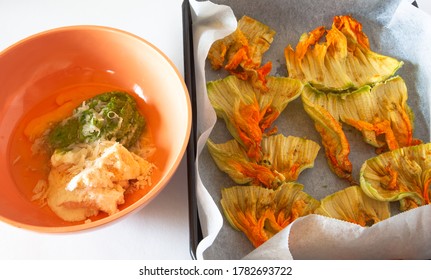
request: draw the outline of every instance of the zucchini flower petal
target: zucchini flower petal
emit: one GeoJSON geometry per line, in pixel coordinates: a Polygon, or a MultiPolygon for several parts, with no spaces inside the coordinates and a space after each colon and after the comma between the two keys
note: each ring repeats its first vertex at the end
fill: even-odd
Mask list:
{"type": "Polygon", "coordinates": [[[234,229],[244,232],[247,237],[255,247],[259,246],[299,217],[311,214],[319,205],[319,201],[302,191],[303,186],[297,183],[291,182],[281,185],[277,190],[268,189],[258,186],[236,186],[222,189],[222,196],[221,203],[225,217],[234,229]]]}
{"type": "Polygon", "coordinates": [[[229,175],[229,176],[236,184],[245,184],[264,185],[265,187],[272,188],[278,187],[285,179],[281,174],[263,165],[260,165],[250,160],[242,147],[234,139],[222,144],[216,144],[208,138],[207,142],[207,146],[211,155],[219,169],[229,175]]]}
{"type": "Polygon", "coordinates": [[[303,170],[314,167],[314,161],[320,148],[318,144],[313,141],[291,136],[286,137],[280,134],[275,136],[265,137],[262,141],[262,147],[263,159],[257,163],[250,160],[242,147],[234,139],[222,144],[216,144],[208,138],[207,145],[210,153],[219,169],[228,174],[233,181],[238,184],[245,184],[260,185],[269,188],[276,188],[284,182],[295,181],[303,170]]]}
{"type": "Polygon", "coordinates": [[[339,177],[347,180],[353,183],[352,170],[352,165],[349,159],[350,149],[350,145],[345,134],[343,132],[341,123],[318,101],[325,97],[324,93],[317,91],[309,85],[306,85],[303,90],[302,99],[304,108],[307,113],[314,122],[317,132],[321,135],[322,143],[329,166],[334,173],[339,177]]]}
{"type": "Polygon", "coordinates": [[[289,45],[285,49],[285,56],[289,77],[299,79],[304,82],[308,82],[320,90],[327,91],[342,91],[353,88],[359,88],[365,85],[370,85],[384,81],[393,75],[404,63],[393,58],[376,53],[370,50],[368,39],[366,35],[362,32],[362,25],[352,17],[348,16],[336,16],[333,21],[332,28],[329,30],[319,27],[307,34],[302,35],[295,50],[289,45]],[[326,40],[322,41],[324,35],[326,40]]]}
{"type": "MultiPolygon", "coordinates": [[[[386,144],[391,151],[400,147],[405,147],[418,144],[420,141],[413,138],[413,114],[407,103],[408,96],[406,86],[404,81],[401,77],[397,76],[390,79],[385,82],[376,84],[369,92],[364,92],[356,94],[352,94],[349,101],[355,103],[355,105],[340,105],[344,107],[349,107],[357,106],[354,111],[345,111],[346,113],[339,116],[342,121],[356,128],[362,132],[365,141],[376,147],[380,147],[384,144],[376,140],[377,135],[384,135],[386,144]]],[[[345,103],[349,103],[346,99],[345,103]]]]}
{"type": "Polygon", "coordinates": [[[275,170],[283,175],[286,182],[291,181],[296,181],[303,170],[314,167],[314,161],[321,147],[314,141],[299,137],[290,136],[286,137],[280,134],[277,135],[263,138],[262,145],[263,158],[261,164],[275,170]]]}
{"type": "Polygon", "coordinates": [[[363,226],[371,226],[378,222],[390,217],[389,203],[375,200],[369,197],[363,192],[359,186],[351,186],[330,195],[321,200],[321,205],[313,213],[353,223],[363,226]]]}
{"type": "Polygon", "coordinates": [[[401,148],[388,152],[379,155],[366,161],[361,168],[360,173],[360,184],[363,191],[369,196],[374,199],[382,201],[400,201],[400,210],[404,211],[424,205],[430,204],[431,188],[430,190],[431,176],[431,143],[415,145],[414,146],[401,148]]]}
{"type": "Polygon", "coordinates": [[[358,45],[365,49],[370,49],[369,42],[367,35],[362,31],[362,24],[353,18],[349,16],[335,16],[333,20],[333,25],[336,29],[341,31],[346,37],[349,42],[352,42],[348,45],[351,47],[358,46],[358,45]]]}
{"type": "Polygon", "coordinates": [[[271,128],[273,123],[285,108],[289,102],[297,98],[300,94],[303,84],[297,80],[280,77],[268,77],[268,91],[264,92],[252,86],[249,82],[241,80],[236,77],[231,75],[223,79],[209,82],[207,84],[208,97],[218,117],[223,118],[230,133],[246,150],[248,156],[257,162],[261,157],[261,143],[263,135],[267,129],[271,128]]]}
{"type": "Polygon", "coordinates": [[[275,31],[268,26],[254,19],[244,15],[238,22],[237,29],[231,34],[222,39],[215,41],[211,47],[208,54],[208,58],[214,70],[219,69],[223,67],[232,74],[243,80],[251,79],[252,83],[258,88],[266,89],[266,75],[268,75],[272,67],[270,62],[261,67],[262,58],[263,54],[269,49],[275,35],[275,31]]]}

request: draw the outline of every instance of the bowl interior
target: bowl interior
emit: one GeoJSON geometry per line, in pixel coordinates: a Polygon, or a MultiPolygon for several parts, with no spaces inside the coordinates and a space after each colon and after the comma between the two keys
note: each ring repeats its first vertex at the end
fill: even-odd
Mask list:
{"type": "Polygon", "coordinates": [[[140,38],[128,33],[110,28],[94,26],[78,26],[55,29],[38,34],[21,41],[0,53],[0,174],[2,181],[0,188],[0,219],[19,227],[46,232],[63,232],[80,230],[98,226],[119,218],[141,207],[151,200],[167,183],[175,171],[185,151],[189,135],[191,122],[190,102],[186,88],[181,77],[173,64],[154,46],[140,38]],[[42,111],[50,108],[54,96],[59,94],[70,95],[86,92],[102,93],[114,89],[121,89],[132,93],[138,100],[138,104],[146,119],[157,150],[151,160],[157,167],[151,188],[126,197],[126,203],[122,205],[119,213],[109,216],[100,215],[91,223],[71,223],[62,221],[47,206],[43,207],[30,200],[34,181],[29,173],[16,176],[17,153],[28,153],[23,133],[19,126],[23,118],[32,118],[42,111]]]}

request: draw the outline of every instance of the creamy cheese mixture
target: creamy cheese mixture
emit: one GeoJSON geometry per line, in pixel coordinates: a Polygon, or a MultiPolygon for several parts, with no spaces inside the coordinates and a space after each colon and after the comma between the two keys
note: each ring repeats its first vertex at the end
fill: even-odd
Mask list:
{"type": "Polygon", "coordinates": [[[81,221],[98,214],[100,210],[110,215],[119,211],[117,206],[124,203],[124,196],[125,192],[151,185],[151,174],[155,166],[127,149],[119,143],[114,141],[99,140],[90,144],[78,144],[68,151],[56,151],[51,158],[52,167],[48,177],[48,183],[39,182],[34,199],[45,198],[48,205],[59,217],[66,221],[81,221]]]}

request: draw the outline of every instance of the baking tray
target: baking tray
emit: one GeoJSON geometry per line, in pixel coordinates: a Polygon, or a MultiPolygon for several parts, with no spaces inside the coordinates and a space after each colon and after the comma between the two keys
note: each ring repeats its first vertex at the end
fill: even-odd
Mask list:
{"type": "Polygon", "coordinates": [[[187,177],[188,183],[189,222],[190,234],[190,253],[192,258],[196,260],[196,248],[203,237],[198,216],[196,192],[196,168],[195,164],[196,158],[196,145],[197,140],[196,129],[197,125],[196,114],[196,87],[194,61],[192,16],[190,1],[185,0],[182,5],[183,40],[184,68],[184,80],[189,92],[192,109],[192,127],[186,154],[187,158],[187,169],[188,173],[187,177]]]}
{"type": "MultiPolygon", "coordinates": [[[[189,92],[192,105],[192,114],[193,116],[191,134],[187,149],[188,190],[189,216],[189,224],[190,236],[189,240],[190,252],[192,258],[197,259],[196,253],[197,247],[203,238],[203,236],[198,214],[196,192],[197,169],[195,164],[197,153],[196,149],[197,143],[197,137],[196,133],[197,127],[197,121],[196,117],[197,113],[196,98],[196,90],[195,67],[193,43],[193,30],[192,9],[189,0],[184,0],[182,4],[183,43],[184,69],[184,80],[189,92]]],[[[418,5],[416,1],[412,1],[412,5],[418,8],[418,5]]]]}

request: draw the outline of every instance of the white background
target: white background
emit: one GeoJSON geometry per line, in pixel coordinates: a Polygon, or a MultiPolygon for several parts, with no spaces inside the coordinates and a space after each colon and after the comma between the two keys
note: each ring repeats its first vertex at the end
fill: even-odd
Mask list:
{"type": "MultiPolygon", "coordinates": [[[[186,163],[184,158],[173,178],[159,196],[138,212],[116,223],[88,232],[69,234],[41,234],[18,229],[0,222],[0,259],[6,260],[15,259],[87,259],[115,260],[120,259],[177,259],[186,260],[191,259],[189,251],[189,237],[186,163]]],[[[60,26],[90,24],[110,26],[128,31],[142,37],[155,45],[169,57],[179,70],[183,74],[182,20],[181,8],[182,0],[92,0],[76,0],[72,1],[44,0],[29,1],[19,0],[0,0],[0,50],[32,34],[60,26]]],[[[431,13],[431,0],[418,0],[419,7],[431,13]]]]}
{"type": "Polygon", "coordinates": [[[417,4],[418,4],[419,8],[429,13],[430,15],[431,13],[431,1],[429,0],[416,0],[417,4]]]}

